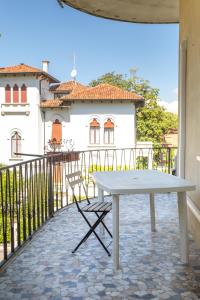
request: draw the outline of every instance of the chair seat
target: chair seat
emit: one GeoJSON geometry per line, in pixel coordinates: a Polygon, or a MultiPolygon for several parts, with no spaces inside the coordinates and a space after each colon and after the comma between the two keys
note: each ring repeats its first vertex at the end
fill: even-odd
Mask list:
{"type": "Polygon", "coordinates": [[[85,212],[109,212],[112,208],[112,204],[111,202],[107,202],[103,201],[105,202],[95,202],[85,205],[87,206],[82,207],[82,209],[81,210],[85,212]]]}

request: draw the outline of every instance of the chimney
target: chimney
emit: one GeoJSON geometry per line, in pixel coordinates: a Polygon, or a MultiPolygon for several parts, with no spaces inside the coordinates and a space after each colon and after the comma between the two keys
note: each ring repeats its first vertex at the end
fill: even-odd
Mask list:
{"type": "Polygon", "coordinates": [[[42,63],[42,68],[44,72],[48,73],[49,63],[49,61],[47,60],[43,60],[42,63]]]}

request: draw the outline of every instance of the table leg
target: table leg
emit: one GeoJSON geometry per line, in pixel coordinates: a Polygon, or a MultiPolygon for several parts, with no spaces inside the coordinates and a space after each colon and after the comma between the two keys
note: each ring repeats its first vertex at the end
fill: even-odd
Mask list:
{"type": "Polygon", "coordinates": [[[178,192],[178,205],[179,221],[180,235],[181,257],[181,261],[184,263],[188,263],[189,261],[188,239],[187,218],[187,207],[186,196],[186,192],[178,192]]]}
{"type": "Polygon", "coordinates": [[[112,252],[113,258],[113,267],[115,271],[119,269],[119,195],[113,195],[112,198],[112,208],[113,226],[113,254],[112,252]]]}
{"type": "Polygon", "coordinates": [[[155,208],[154,197],[154,193],[150,193],[150,209],[151,225],[151,231],[154,232],[156,231],[155,214],[155,208]]]}
{"type": "Polygon", "coordinates": [[[104,201],[104,191],[100,188],[98,188],[98,201],[101,201],[99,202],[104,201]]]}

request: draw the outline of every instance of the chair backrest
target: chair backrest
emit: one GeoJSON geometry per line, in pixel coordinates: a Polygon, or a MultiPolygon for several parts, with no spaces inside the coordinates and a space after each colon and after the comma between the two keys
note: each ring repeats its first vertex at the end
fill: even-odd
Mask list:
{"type": "Polygon", "coordinates": [[[79,171],[77,171],[66,175],[66,178],[67,184],[70,188],[72,192],[73,199],[75,202],[78,208],[79,209],[80,209],[79,202],[75,193],[75,188],[77,187],[79,188],[79,192],[80,194],[83,189],[87,202],[90,203],[87,192],[86,188],[84,184],[84,181],[81,175],[81,172],[79,171]]]}

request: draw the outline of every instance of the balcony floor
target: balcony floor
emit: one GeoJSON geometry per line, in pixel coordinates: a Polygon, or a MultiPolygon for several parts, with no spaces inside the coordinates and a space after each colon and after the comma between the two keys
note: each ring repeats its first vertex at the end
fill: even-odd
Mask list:
{"type": "MultiPolygon", "coordinates": [[[[26,299],[43,300],[53,300],[70,299],[75,300],[116,299],[168,299],[172,300],[185,299],[200,299],[200,251],[195,248],[194,242],[190,239],[190,265],[185,265],[180,262],[179,245],[179,237],[176,198],[176,194],[167,194],[163,195],[156,195],[157,233],[151,233],[149,219],[149,203],[146,195],[124,196],[120,202],[120,218],[121,222],[120,231],[120,240],[121,270],[113,274],[112,265],[112,258],[107,256],[96,238],[92,237],[74,254],[70,253],[87,229],[87,225],[78,213],[74,204],[58,214],[39,231],[32,240],[0,276],[0,300],[26,299]]],[[[107,225],[112,222],[111,214],[107,218],[107,225]]]]}

